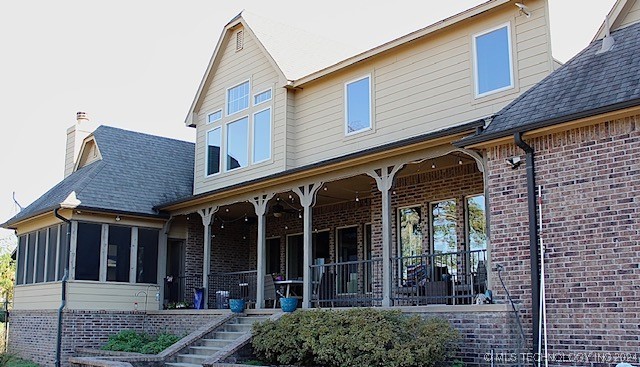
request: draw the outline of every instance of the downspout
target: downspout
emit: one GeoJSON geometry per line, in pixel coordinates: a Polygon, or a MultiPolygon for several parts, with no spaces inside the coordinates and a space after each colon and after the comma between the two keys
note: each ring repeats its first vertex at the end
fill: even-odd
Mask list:
{"type": "MultiPolygon", "coordinates": [[[[62,286],[61,303],[58,309],[57,337],[56,342],[56,350],[55,367],[61,367],[61,355],[62,333],[62,321],[63,311],[66,306],[66,288],[68,277],[69,272],[68,261],[65,265],[64,274],[62,280],[62,286]]],[[[71,226],[71,221],[64,217],[59,214],[60,208],[55,208],[54,213],[55,217],[61,220],[67,224],[66,243],[66,248],[70,250],[71,226]]]]}
{"type": "Polygon", "coordinates": [[[534,353],[538,350],[539,328],[538,330],[540,307],[540,286],[539,263],[538,226],[536,211],[536,190],[534,160],[534,149],[522,140],[522,133],[518,132],[514,134],[514,143],[526,153],[527,196],[528,200],[529,233],[530,251],[531,282],[532,298],[532,313],[533,349],[534,353]]]}

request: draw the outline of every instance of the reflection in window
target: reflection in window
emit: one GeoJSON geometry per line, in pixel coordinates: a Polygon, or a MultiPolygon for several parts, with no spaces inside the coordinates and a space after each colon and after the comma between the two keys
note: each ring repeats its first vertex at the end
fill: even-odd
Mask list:
{"type": "Polygon", "coordinates": [[[220,166],[221,132],[221,128],[219,127],[212,130],[207,133],[207,175],[212,175],[220,172],[220,166]]]}
{"type": "Polygon", "coordinates": [[[246,117],[228,124],[227,131],[227,160],[226,164],[227,170],[231,170],[248,166],[248,118],[246,117]]]}
{"type": "Polygon", "coordinates": [[[249,88],[250,90],[249,80],[235,87],[229,89],[227,93],[227,115],[230,115],[245,109],[249,107],[249,88]]]}
{"type": "Polygon", "coordinates": [[[457,237],[456,230],[456,220],[457,216],[456,207],[456,201],[452,199],[432,204],[432,208],[433,248],[435,253],[443,253],[456,252],[457,237]]]}
{"type": "Polygon", "coordinates": [[[476,64],[476,95],[482,95],[493,92],[507,89],[513,86],[513,80],[511,60],[510,41],[509,27],[505,26],[474,37],[475,54],[476,64]]]}
{"type": "Polygon", "coordinates": [[[349,134],[361,131],[371,129],[371,109],[370,86],[370,77],[366,77],[347,84],[346,87],[346,133],[349,134]]]}
{"type": "Polygon", "coordinates": [[[159,231],[157,230],[140,228],[138,231],[137,268],[136,283],[148,283],[152,284],[157,283],[157,265],[158,251],[159,231]]]}
{"type": "Polygon", "coordinates": [[[271,109],[267,109],[254,114],[254,121],[253,156],[253,163],[255,163],[267,160],[271,158],[271,109]]]}
{"type": "Polygon", "coordinates": [[[75,275],[75,279],[80,280],[88,280],[99,281],[100,260],[101,234],[102,225],[90,223],[78,223],[77,236],[76,262],[75,275]]]}
{"type": "Polygon", "coordinates": [[[131,238],[131,228],[127,227],[113,226],[109,226],[108,246],[107,267],[107,281],[124,282],[129,282],[130,276],[131,238]]]}
{"type": "MultiPolygon", "coordinates": [[[[339,228],[337,234],[337,245],[338,262],[349,262],[358,260],[357,227],[339,228]]],[[[338,293],[357,293],[358,289],[358,264],[353,264],[339,267],[337,277],[338,286],[337,289],[338,293]]]]}
{"type": "Polygon", "coordinates": [[[403,258],[400,269],[402,284],[413,285],[414,279],[408,280],[413,277],[414,273],[421,270],[420,266],[424,263],[421,257],[423,252],[422,245],[423,238],[421,224],[421,220],[422,216],[420,207],[402,208],[398,210],[399,214],[398,218],[400,231],[399,232],[400,256],[403,258]]]}

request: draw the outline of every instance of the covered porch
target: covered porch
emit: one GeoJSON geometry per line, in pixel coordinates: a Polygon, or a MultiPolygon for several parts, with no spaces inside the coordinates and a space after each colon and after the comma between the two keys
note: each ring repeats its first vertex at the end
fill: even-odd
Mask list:
{"type": "Polygon", "coordinates": [[[195,289],[202,288],[205,308],[228,308],[228,299],[243,297],[251,307],[268,308],[276,306],[279,298],[286,295],[299,298],[300,307],[339,307],[457,305],[473,304],[478,296],[490,288],[488,272],[490,272],[484,177],[481,158],[472,153],[451,148],[445,152],[430,152],[405,158],[405,162],[340,177],[284,188],[276,192],[252,196],[245,201],[239,200],[219,206],[208,206],[186,215],[188,235],[180,250],[168,250],[164,306],[179,302],[192,303],[195,289]]]}

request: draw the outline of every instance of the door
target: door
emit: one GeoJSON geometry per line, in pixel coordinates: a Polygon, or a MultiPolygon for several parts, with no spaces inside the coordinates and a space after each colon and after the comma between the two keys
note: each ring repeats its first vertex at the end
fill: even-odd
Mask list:
{"type": "Polygon", "coordinates": [[[186,280],[184,271],[185,265],[185,244],[184,240],[175,240],[171,239],[168,241],[166,269],[167,279],[165,283],[165,303],[171,303],[183,301],[185,300],[185,286],[186,280]]]}

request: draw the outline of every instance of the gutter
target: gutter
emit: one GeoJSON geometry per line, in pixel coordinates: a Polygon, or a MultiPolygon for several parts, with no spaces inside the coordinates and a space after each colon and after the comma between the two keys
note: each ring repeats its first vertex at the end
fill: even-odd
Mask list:
{"type": "Polygon", "coordinates": [[[518,132],[514,134],[514,141],[516,145],[526,153],[527,196],[528,206],[529,229],[530,257],[532,301],[532,313],[533,349],[534,353],[538,350],[539,336],[540,331],[537,327],[540,319],[540,279],[539,268],[540,264],[539,255],[538,230],[538,222],[536,212],[536,189],[534,159],[534,149],[522,140],[522,132],[518,132]]]}
{"type": "MultiPolygon", "coordinates": [[[[63,311],[66,306],[66,290],[67,282],[69,274],[69,264],[68,261],[65,265],[64,274],[62,280],[61,304],[58,309],[57,335],[56,344],[56,348],[55,367],[61,367],[61,355],[62,333],[62,323],[63,311]]],[[[70,247],[71,231],[71,221],[64,217],[59,214],[60,207],[54,209],[54,216],[61,220],[67,224],[66,243],[66,247],[69,251],[70,247]]]]}
{"type": "Polygon", "coordinates": [[[266,176],[217,189],[169,202],[163,203],[152,208],[161,213],[169,207],[214,195],[246,186],[261,183],[318,168],[332,165],[378,153],[410,145],[422,143],[427,141],[467,132],[485,125],[484,119],[480,119],[443,129],[401,140],[362,150],[352,153],[299,167],[293,168],[266,176]]]}
{"type": "MultiPolygon", "coordinates": [[[[574,113],[545,120],[542,120],[521,126],[499,131],[477,135],[473,135],[453,143],[454,146],[461,148],[476,144],[507,137],[512,134],[522,133],[578,120],[626,109],[640,106],[640,97],[630,100],[588,110],[574,113]]],[[[497,114],[494,118],[499,118],[497,114]]]]}

